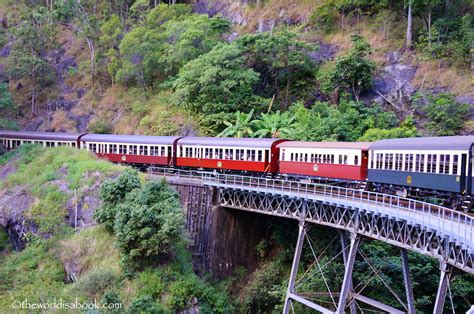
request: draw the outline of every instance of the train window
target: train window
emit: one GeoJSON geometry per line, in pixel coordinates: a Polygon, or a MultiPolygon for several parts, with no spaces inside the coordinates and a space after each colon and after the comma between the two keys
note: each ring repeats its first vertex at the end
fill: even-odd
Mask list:
{"type": "Polygon", "coordinates": [[[137,155],[138,149],[137,150],[137,145],[129,145],[129,154],[133,155],[137,155]]]}
{"type": "Polygon", "coordinates": [[[412,171],[413,169],[413,154],[409,154],[405,155],[405,171],[412,171]]]}
{"type": "Polygon", "coordinates": [[[234,160],[234,149],[230,149],[229,154],[229,160],[234,160]]]}
{"type": "Polygon", "coordinates": [[[440,157],[439,169],[439,173],[441,174],[445,173],[445,155],[441,154],[440,157]]]}
{"type": "Polygon", "coordinates": [[[383,169],[383,164],[384,158],[382,157],[384,157],[382,153],[378,153],[380,154],[377,154],[377,160],[376,165],[377,169],[383,169]]]}
{"type": "Polygon", "coordinates": [[[263,160],[263,152],[262,150],[258,150],[257,153],[257,161],[262,162],[263,160]]]}
{"type": "Polygon", "coordinates": [[[75,148],[76,147],[76,143],[74,141],[73,143],[72,141],[71,146],[75,148]]]}
{"type": "Polygon", "coordinates": [[[359,164],[359,157],[357,154],[354,158],[354,164],[357,165],[359,164]]]}
{"type": "Polygon", "coordinates": [[[139,148],[139,154],[142,155],[146,155],[144,156],[148,155],[148,148],[145,146],[140,145],[139,148]]]}
{"type": "Polygon", "coordinates": [[[331,163],[334,164],[335,162],[335,155],[331,155],[331,163]]]}
{"type": "Polygon", "coordinates": [[[445,167],[444,171],[445,169],[444,173],[446,174],[449,174],[450,172],[450,155],[446,155],[445,158],[445,166],[444,169],[445,167]]]}
{"type": "Polygon", "coordinates": [[[126,145],[119,145],[119,154],[123,154],[122,155],[126,154],[126,145]]]}
{"type": "Polygon", "coordinates": [[[428,154],[427,159],[427,171],[425,172],[432,173],[436,172],[437,155],[433,154],[428,154]]]}
{"type": "Polygon", "coordinates": [[[401,170],[402,164],[402,154],[395,154],[395,170],[401,170]]]}
{"type": "Polygon", "coordinates": [[[165,146],[160,146],[160,156],[166,156],[166,150],[165,146]]]}
{"type": "Polygon", "coordinates": [[[290,160],[293,161],[294,161],[294,153],[291,153],[290,156],[290,160]]]}
{"type": "Polygon", "coordinates": [[[93,143],[89,144],[89,150],[92,152],[96,153],[97,149],[97,144],[93,143]]]}
{"type": "Polygon", "coordinates": [[[217,159],[223,159],[224,152],[223,151],[225,150],[221,149],[216,149],[216,155],[217,159]]]}
{"type": "Polygon", "coordinates": [[[457,175],[458,173],[458,155],[453,155],[453,163],[452,170],[453,175],[457,175]]]}
{"type": "Polygon", "coordinates": [[[153,156],[159,156],[159,147],[157,146],[151,146],[150,149],[150,155],[153,156]]]}
{"type": "Polygon", "coordinates": [[[405,171],[412,171],[413,169],[413,154],[407,154],[405,157],[405,171]]]}
{"type": "Polygon", "coordinates": [[[341,155],[339,155],[339,164],[342,164],[343,162],[343,156],[341,155]]]}
{"type": "Polygon", "coordinates": [[[311,162],[314,163],[315,161],[315,154],[311,154],[311,162]]]}
{"type": "Polygon", "coordinates": [[[249,155],[248,160],[251,161],[255,161],[256,154],[255,150],[249,150],[249,155]]]}
{"type": "Polygon", "coordinates": [[[117,154],[117,144],[110,144],[109,147],[109,153],[113,154],[117,154]]]}
{"type": "Polygon", "coordinates": [[[393,160],[394,154],[385,154],[385,169],[388,170],[393,170],[393,160]]]}

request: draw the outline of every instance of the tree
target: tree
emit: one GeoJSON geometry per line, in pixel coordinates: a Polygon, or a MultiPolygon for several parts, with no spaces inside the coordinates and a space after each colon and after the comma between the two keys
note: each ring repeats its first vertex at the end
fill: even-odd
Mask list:
{"type": "Polygon", "coordinates": [[[399,127],[389,129],[371,128],[366,131],[363,136],[358,139],[358,141],[367,142],[371,142],[384,139],[401,138],[417,137],[419,135],[417,130],[413,122],[413,117],[409,116],[399,127]]]}
{"type": "Polygon", "coordinates": [[[5,109],[12,107],[13,103],[13,100],[11,95],[8,89],[8,84],[6,83],[0,83],[0,110],[5,109]]]}
{"type": "Polygon", "coordinates": [[[304,107],[302,103],[298,103],[291,107],[290,111],[296,118],[294,125],[294,132],[290,133],[290,138],[295,140],[314,141],[356,141],[362,136],[367,129],[374,128],[382,129],[395,127],[397,120],[393,113],[385,112],[378,106],[373,106],[369,107],[361,103],[343,100],[337,108],[326,102],[318,102],[310,108],[304,107]]]}
{"type": "Polygon", "coordinates": [[[124,201],[117,206],[117,210],[114,227],[118,247],[125,256],[127,260],[133,264],[140,261],[140,265],[145,260],[151,261],[161,256],[167,255],[175,244],[180,240],[183,226],[184,218],[177,193],[168,186],[165,180],[158,182],[148,182],[142,188],[134,190],[128,193],[124,201]]]}
{"type": "Polygon", "coordinates": [[[253,94],[253,87],[258,81],[260,75],[251,69],[246,68],[246,59],[236,44],[224,44],[222,43],[217,45],[208,53],[200,56],[194,60],[189,62],[181,68],[173,86],[175,90],[174,99],[175,103],[192,111],[198,113],[205,115],[210,115],[222,112],[226,113],[238,111],[246,111],[259,105],[262,101],[253,94]]]}
{"type": "Polygon", "coordinates": [[[56,47],[56,29],[52,22],[52,16],[44,7],[32,11],[26,16],[22,20],[12,31],[15,38],[8,60],[8,72],[11,79],[25,79],[29,84],[31,91],[31,112],[34,116],[38,113],[37,98],[45,93],[45,89],[53,84],[55,80],[55,71],[48,62],[46,52],[51,50],[56,47]]]}
{"type": "Polygon", "coordinates": [[[432,35],[432,14],[433,8],[440,4],[442,2],[439,0],[414,0],[415,10],[419,13],[423,21],[424,27],[427,33],[427,36],[428,48],[431,49],[432,35]]]}
{"type": "Polygon", "coordinates": [[[422,107],[429,121],[425,125],[426,129],[432,134],[438,136],[445,136],[458,134],[467,120],[466,119],[469,115],[471,105],[458,103],[451,94],[442,93],[437,95],[431,95],[427,96],[427,104],[422,107]]]}
{"type": "Polygon", "coordinates": [[[94,213],[94,217],[99,223],[103,223],[107,230],[112,231],[115,222],[115,218],[117,211],[117,206],[124,201],[126,195],[133,190],[141,187],[137,171],[126,170],[119,175],[115,180],[108,180],[103,183],[100,190],[100,196],[103,203],[94,213]]]}
{"type": "Polygon", "coordinates": [[[267,137],[276,138],[280,137],[283,138],[290,134],[293,128],[293,124],[296,118],[295,116],[291,116],[289,112],[281,113],[278,109],[275,113],[263,114],[258,119],[254,121],[254,125],[256,130],[253,137],[261,137],[259,138],[267,137]]]}
{"type": "Polygon", "coordinates": [[[405,39],[405,45],[408,49],[412,49],[413,45],[413,12],[412,14],[413,8],[413,1],[415,0],[408,0],[408,5],[407,3],[408,8],[407,21],[407,27],[405,39]]]}
{"type": "Polygon", "coordinates": [[[224,121],[224,123],[227,127],[220,133],[217,135],[220,137],[235,137],[239,138],[246,137],[252,137],[254,132],[252,128],[252,119],[254,112],[253,108],[248,114],[237,111],[233,116],[234,120],[232,121],[234,122],[224,121]]]}
{"type": "Polygon", "coordinates": [[[93,89],[95,87],[96,69],[96,44],[98,40],[99,26],[97,14],[97,0],[87,0],[85,1],[75,1],[73,7],[74,17],[70,20],[65,22],[65,25],[81,37],[85,38],[89,51],[89,62],[92,87],[93,89]]]}
{"type": "Polygon", "coordinates": [[[146,90],[155,83],[162,83],[167,79],[176,75],[181,67],[188,62],[209,51],[221,40],[221,35],[229,29],[229,22],[218,17],[210,18],[204,15],[191,14],[189,6],[181,5],[171,6],[160,5],[149,12],[144,25],[134,27],[130,32],[125,35],[119,47],[119,55],[111,59],[109,69],[118,81],[129,84],[138,83],[146,90]]]}
{"type": "Polygon", "coordinates": [[[372,53],[372,49],[367,41],[366,41],[359,35],[354,34],[351,38],[353,46],[349,54],[337,58],[334,70],[330,74],[330,80],[333,88],[338,88],[352,92],[356,100],[358,102],[360,93],[369,89],[373,83],[373,77],[375,70],[375,63],[367,58],[372,53]]]}
{"type": "Polygon", "coordinates": [[[264,97],[271,97],[275,94],[281,101],[285,109],[290,105],[291,88],[298,88],[295,92],[301,97],[301,88],[305,81],[311,81],[314,77],[314,69],[316,65],[309,56],[309,52],[316,50],[317,47],[304,42],[298,39],[295,33],[289,31],[285,31],[272,34],[268,32],[243,36],[236,41],[248,59],[254,70],[260,74],[260,85],[265,92],[264,97]]]}

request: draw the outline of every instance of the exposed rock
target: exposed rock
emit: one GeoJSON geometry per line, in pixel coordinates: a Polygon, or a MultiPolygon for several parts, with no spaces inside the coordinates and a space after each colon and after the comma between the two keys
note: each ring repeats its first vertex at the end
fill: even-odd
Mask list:
{"type": "MultiPolygon", "coordinates": [[[[0,189],[0,226],[6,229],[16,250],[20,250],[24,248],[28,234],[32,234],[46,238],[51,236],[48,234],[39,234],[38,227],[25,213],[34,205],[36,199],[25,186],[15,186],[0,189]]],[[[66,222],[69,226],[80,228],[92,226],[96,224],[93,218],[93,212],[100,204],[99,192],[101,181],[101,172],[85,173],[84,176],[91,179],[92,184],[83,186],[76,190],[72,190],[67,179],[68,172],[67,168],[60,168],[58,171],[59,178],[48,182],[47,185],[53,185],[61,192],[67,195],[68,199],[65,207],[66,211],[66,222]]],[[[0,180],[4,181],[7,176],[15,171],[15,160],[11,160],[0,168],[0,180]]],[[[71,280],[73,280],[74,267],[70,264],[71,280]]]]}
{"type": "Polygon", "coordinates": [[[309,56],[314,62],[319,63],[320,63],[333,59],[338,52],[339,51],[339,47],[335,45],[320,41],[316,44],[318,44],[319,49],[314,51],[309,54],[309,56]]]}
{"type": "Polygon", "coordinates": [[[374,83],[371,91],[365,94],[360,99],[368,103],[373,101],[381,103],[388,102],[393,105],[401,106],[409,100],[416,90],[411,83],[415,75],[417,68],[411,65],[402,63],[400,59],[402,54],[398,51],[393,51],[386,54],[388,65],[381,69],[376,75],[374,79],[374,83]]]}
{"type": "Polygon", "coordinates": [[[37,227],[24,216],[24,212],[34,203],[34,199],[25,191],[24,187],[17,187],[14,189],[4,189],[0,190],[0,226],[4,227],[7,231],[15,249],[20,250],[24,248],[25,244],[25,240],[27,233],[36,233],[37,227]]]}

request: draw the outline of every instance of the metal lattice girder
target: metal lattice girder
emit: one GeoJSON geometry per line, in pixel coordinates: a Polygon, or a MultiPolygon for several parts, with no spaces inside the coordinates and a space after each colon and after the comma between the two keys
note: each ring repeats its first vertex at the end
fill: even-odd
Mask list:
{"type": "Polygon", "coordinates": [[[446,235],[420,225],[411,223],[405,220],[383,215],[378,213],[321,201],[310,200],[301,198],[282,196],[278,194],[259,193],[245,190],[229,189],[221,188],[219,192],[219,205],[225,207],[282,217],[294,219],[303,219],[308,222],[349,231],[407,249],[445,261],[449,264],[466,272],[474,274],[474,253],[464,245],[460,245],[451,239],[450,235],[446,235]]]}

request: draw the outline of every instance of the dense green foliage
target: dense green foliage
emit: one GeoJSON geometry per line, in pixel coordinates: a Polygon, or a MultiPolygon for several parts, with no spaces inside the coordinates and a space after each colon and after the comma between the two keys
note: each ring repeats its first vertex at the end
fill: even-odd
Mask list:
{"type": "Polygon", "coordinates": [[[126,170],[113,180],[108,180],[101,185],[100,195],[103,202],[102,206],[97,209],[94,213],[94,217],[98,222],[103,223],[106,228],[110,231],[113,231],[118,205],[122,203],[129,192],[141,186],[141,184],[136,172],[130,170],[126,170]]]}
{"type": "Polygon", "coordinates": [[[123,203],[119,204],[115,219],[114,232],[116,236],[118,248],[133,262],[140,262],[142,265],[144,259],[151,258],[161,257],[169,253],[172,247],[180,240],[184,221],[183,215],[177,194],[169,187],[165,181],[159,182],[151,182],[147,183],[141,188],[128,193],[123,203]]]}
{"type": "MultiPolygon", "coordinates": [[[[30,234],[25,250],[14,252],[5,232],[0,228],[0,312],[9,312],[13,301],[28,299],[32,303],[45,303],[60,299],[66,302],[89,303],[96,302],[122,304],[123,308],[114,313],[133,313],[150,310],[155,313],[168,313],[186,309],[196,297],[203,312],[229,313],[234,311],[233,302],[225,291],[200,279],[194,274],[189,251],[181,229],[183,221],[182,213],[176,193],[164,182],[150,182],[142,185],[136,171],[126,170],[117,175],[122,168],[98,159],[87,152],[64,147],[52,149],[26,145],[17,150],[1,156],[0,165],[9,162],[16,167],[16,171],[8,175],[2,183],[2,190],[25,188],[25,192],[34,196],[38,201],[27,211],[28,219],[38,224],[39,234],[30,234]],[[120,233],[113,234],[102,226],[79,228],[74,231],[67,227],[64,214],[66,193],[68,200],[72,197],[66,187],[77,189],[80,196],[82,188],[89,191],[103,181],[100,195],[106,204],[120,207],[116,215],[124,214],[120,210],[131,212],[118,218],[120,233]],[[131,270],[123,261],[130,262],[128,256],[132,254],[142,269],[131,270]],[[43,240],[42,232],[54,235],[43,240]],[[106,176],[112,176],[116,179],[105,181],[106,176]],[[145,266],[155,257],[153,265],[145,266]],[[32,177],[28,178],[27,169],[31,171],[32,177]],[[58,185],[63,187],[62,191],[57,190],[58,185]]],[[[94,210],[84,206],[81,210],[94,210]]]]}
{"type": "Polygon", "coordinates": [[[114,232],[118,247],[123,254],[126,262],[132,265],[142,264],[145,259],[151,260],[168,255],[175,244],[180,241],[182,232],[183,216],[176,193],[164,181],[158,182],[149,182],[142,186],[137,172],[126,170],[115,179],[107,181],[101,187],[100,195],[103,202],[102,206],[95,211],[94,217],[110,231],[114,232]]]}
{"type": "Polygon", "coordinates": [[[338,57],[335,62],[335,67],[329,75],[332,88],[340,89],[343,91],[351,91],[357,100],[361,92],[366,91],[372,86],[372,80],[375,68],[375,63],[367,58],[372,51],[370,46],[360,35],[353,35],[352,38],[353,47],[349,53],[349,54],[338,57]]]}
{"type": "Polygon", "coordinates": [[[440,136],[455,135],[462,129],[467,117],[469,116],[470,108],[469,104],[462,104],[455,101],[453,95],[445,94],[439,94],[435,96],[427,95],[426,104],[421,106],[427,117],[428,121],[425,125],[426,128],[431,134],[440,136]]]}

